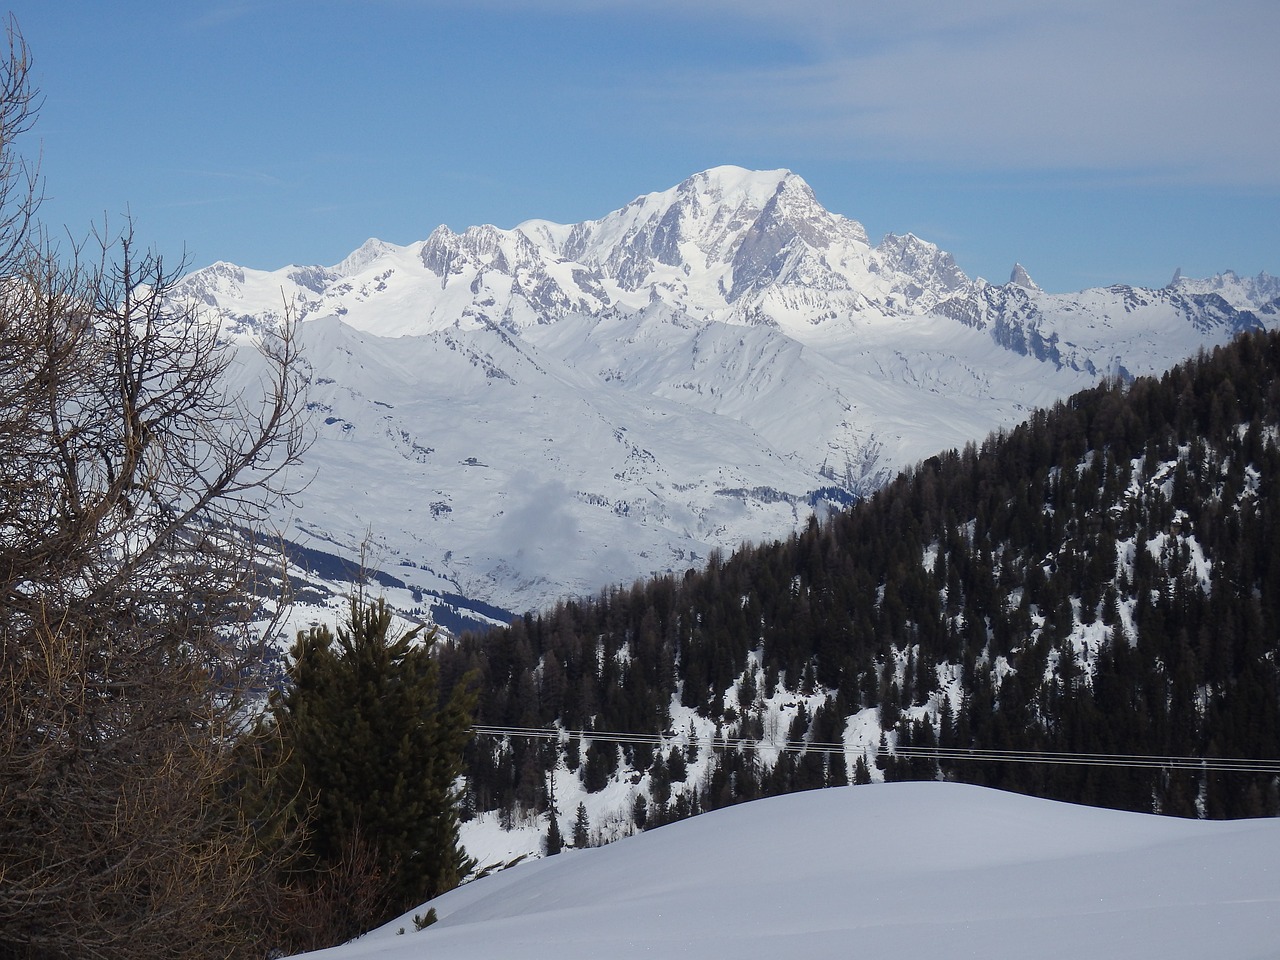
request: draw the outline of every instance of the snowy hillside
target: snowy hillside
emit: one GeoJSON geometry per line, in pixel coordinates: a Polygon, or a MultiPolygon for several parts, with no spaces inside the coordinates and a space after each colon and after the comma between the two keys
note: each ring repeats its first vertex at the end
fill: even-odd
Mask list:
{"type": "Polygon", "coordinates": [[[425,906],[346,946],[311,955],[336,960],[448,957],[457,960],[725,957],[743,958],[948,957],[1144,960],[1240,960],[1275,956],[1280,919],[1280,821],[1193,821],[1079,807],[958,784],[925,782],[828,789],[757,801],[700,816],[603,847],[522,864],[457,889],[431,902],[440,920],[419,932],[412,920],[425,906]]]}
{"type": "Polygon", "coordinates": [[[1197,349],[1278,319],[1272,278],[1179,281],[1160,291],[1118,287],[1067,295],[1044,293],[1020,266],[1005,286],[967,278],[947,253],[911,235],[888,235],[873,247],[860,223],[824,210],[803,180],[791,173],[721,166],[595,220],[571,226],[533,220],[508,231],[485,225],[456,233],[440,226],[425,241],[401,247],[372,239],[338,265],[263,272],[219,263],[189,275],[181,291],[219,318],[230,337],[248,333],[292,304],[311,369],[311,408],[318,437],[308,462],[315,475],[294,512],[277,518],[286,539],[351,560],[366,542],[368,563],[395,573],[410,589],[469,597],[517,612],[650,574],[699,566],[713,550],[780,536],[829,503],[843,503],[878,487],[905,465],[1021,420],[1028,411],[1088,385],[1104,374],[1134,375],[1164,370],[1197,349]]]}

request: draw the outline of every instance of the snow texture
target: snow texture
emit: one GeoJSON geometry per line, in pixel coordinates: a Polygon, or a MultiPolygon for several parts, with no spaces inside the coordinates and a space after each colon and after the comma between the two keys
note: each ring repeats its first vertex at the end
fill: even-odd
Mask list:
{"type": "Polygon", "coordinates": [[[350,944],[313,955],[337,960],[448,957],[452,960],[702,958],[982,957],[988,960],[1108,958],[1112,960],[1236,960],[1277,956],[1280,909],[1280,820],[1193,821],[1076,806],[963,785],[931,782],[837,788],[752,802],[686,820],[603,847],[530,862],[463,886],[431,902],[440,921],[419,932],[412,921],[428,904],[350,944]]]}

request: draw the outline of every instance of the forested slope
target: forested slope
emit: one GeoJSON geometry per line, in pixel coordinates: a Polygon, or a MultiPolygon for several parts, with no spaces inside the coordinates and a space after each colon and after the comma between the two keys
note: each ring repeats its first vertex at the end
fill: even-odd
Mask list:
{"type": "Polygon", "coordinates": [[[848,753],[776,753],[743,746],[712,751],[684,741],[680,751],[572,737],[558,749],[527,738],[478,738],[471,747],[470,810],[546,806],[546,771],[553,755],[590,793],[625,775],[646,798],[650,823],[760,795],[873,777],[908,779],[943,777],[1093,804],[1190,816],[1233,817],[1280,814],[1280,792],[1275,774],[1173,768],[980,762],[901,756],[905,746],[1275,760],[1280,751],[1280,335],[1256,332],[1161,376],[1105,384],[1036,414],[1014,430],[926,460],[865,501],[788,539],[713,558],[705,569],[668,576],[522,618],[506,629],[464,638],[446,654],[446,675],[477,668],[482,677],[478,723],[672,735],[672,712],[706,718],[723,737],[847,744],[848,753]],[[779,690],[824,698],[816,709],[799,708],[784,731],[765,712],[779,690]],[[865,740],[868,715],[879,723],[879,743],[865,740]],[[691,764],[684,790],[669,788],[683,774],[681,759],[691,764]]]}

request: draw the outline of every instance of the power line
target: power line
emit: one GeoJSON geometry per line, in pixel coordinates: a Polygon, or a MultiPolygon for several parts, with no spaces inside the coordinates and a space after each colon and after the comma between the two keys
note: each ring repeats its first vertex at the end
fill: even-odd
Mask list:
{"type": "MultiPolygon", "coordinates": [[[[1238,772],[1280,775],[1280,760],[1045,751],[1031,751],[913,746],[890,747],[877,745],[864,752],[898,759],[917,758],[942,760],[1076,765],[1138,769],[1185,770],[1205,772],[1238,772]]],[[[645,745],[663,748],[692,742],[686,734],[638,734],[608,731],[474,725],[471,732],[484,736],[558,740],[581,739],[620,744],[645,745]]],[[[790,741],[717,736],[697,739],[715,750],[744,750],[799,754],[808,752],[829,755],[849,752],[844,744],[812,741],[790,741]]]]}

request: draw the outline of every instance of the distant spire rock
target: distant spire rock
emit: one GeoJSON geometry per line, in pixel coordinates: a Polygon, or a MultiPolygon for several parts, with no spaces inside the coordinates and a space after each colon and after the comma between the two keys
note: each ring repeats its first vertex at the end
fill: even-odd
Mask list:
{"type": "Polygon", "coordinates": [[[1038,291],[1041,289],[1030,276],[1024,267],[1019,263],[1015,263],[1010,278],[1009,283],[1023,288],[1029,290],[1038,291]]]}

